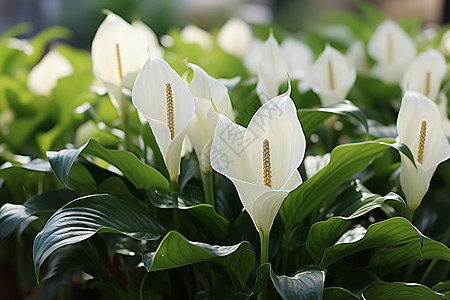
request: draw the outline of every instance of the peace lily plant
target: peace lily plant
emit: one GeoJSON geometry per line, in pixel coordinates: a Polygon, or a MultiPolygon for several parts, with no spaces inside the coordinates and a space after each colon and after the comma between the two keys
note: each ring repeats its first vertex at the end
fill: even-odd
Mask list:
{"type": "Polygon", "coordinates": [[[214,170],[230,179],[237,189],[241,202],[252,219],[254,224],[260,235],[261,247],[261,263],[268,262],[269,235],[274,220],[283,201],[291,191],[295,189],[303,182],[297,169],[300,165],[303,159],[306,147],[305,137],[300,123],[298,119],[295,106],[290,96],[290,87],[287,92],[268,101],[259,108],[252,118],[247,128],[238,125],[229,120],[226,116],[220,115],[216,128],[211,153],[211,164],[214,170]]]}
{"type": "Polygon", "coordinates": [[[263,104],[277,95],[281,84],[287,80],[288,66],[281,48],[273,35],[272,31],[270,31],[268,39],[263,43],[261,56],[257,71],[258,83],[257,81],[256,91],[260,99],[263,104]]]}
{"type": "Polygon", "coordinates": [[[310,78],[313,91],[319,95],[323,106],[329,106],[344,100],[351,87],[352,87],[356,79],[356,69],[350,65],[345,56],[335,49],[328,45],[326,45],[325,49],[314,63],[311,70],[311,78],[310,78]]]}
{"type": "Polygon", "coordinates": [[[176,210],[178,205],[178,181],[180,173],[180,165],[182,145],[186,135],[189,124],[194,115],[195,109],[194,99],[186,83],[169,65],[166,61],[158,58],[149,57],[142,68],[137,77],[133,88],[132,97],[132,101],[134,105],[143,116],[147,119],[149,123],[164,160],[172,183],[172,193],[174,205],[174,218],[175,226],[177,226],[176,210]]]}
{"type": "Polygon", "coordinates": [[[210,159],[211,145],[213,140],[215,128],[218,121],[218,114],[224,115],[231,120],[234,120],[234,113],[232,109],[231,103],[226,86],[222,83],[209,75],[201,68],[195,64],[189,63],[187,65],[189,69],[185,76],[185,81],[192,77],[188,85],[195,102],[195,113],[188,127],[187,132],[189,138],[192,143],[200,163],[200,168],[204,181],[204,185],[207,202],[213,204],[214,198],[212,187],[212,179],[210,159]]]}
{"type": "MultiPolygon", "coordinates": [[[[96,32],[91,54],[66,44],[52,47],[50,42],[57,37],[59,43],[69,38],[64,28],[50,28],[35,37],[22,38],[22,25],[0,34],[0,270],[13,263],[19,275],[2,278],[1,289],[21,283],[23,299],[40,292],[38,298],[74,298],[85,291],[102,299],[384,299],[449,299],[450,225],[450,192],[448,184],[450,122],[448,116],[450,38],[441,27],[425,28],[415,20],[405,21],[405,31],[392,21],[383,22],[374,32],[383,16],[366,1],[354,1],[362,14],[356,18],[342,13],[317,20],[334,22],[292,33],[277,26],[282,24],[247,24],[235,18],[208,32],[193,25],[161,32],[172,20],[169,14],[161,14],[151,22],[166,21],[157,27],[164,49],[153,31],[141,21],[128,22],[110,11],[96,32]],[[94,78],[115,104],[91,86],[94,78]],[[298,85],[292,92],[290,79],[298,85]],[[350,97],[352,102],[336,103],[350,97]],[[415,44],[421,52],[416,58],[415,44]]],[[[254,6],[243,6],[239,13],[243,20],[254,20],[254,6]]],[[[177,23],[184,6],[173,7],[177,23]]],[[[217,15],[211,15],[200,24],[208,25],[217,15]]]]}
{"type": "Polygon", "coordinates": [[[142,29],[138,29],[143,25],[135,25],[135,28],[117,15],[108,11],[107,16],[98,29],[94,37],[92,44],[91,52],[94,76],[106,87],[110,98],[122,118],[127,118],[129,106],[128,101],[124,96],[124,92],[129,94],[132,89],[134,82],[139,71],[149,55],[149,46],[153,37],[142,29]]]}
{"type": "Polygon", "coordinates": [[[416,210],[420,204],[429,187],[431,179],[438,165],[450,157],[450,147],[449,142],[443,131],[440,113],[435,103],[425,96],[417,92],[411,91],[407,91],[403,97],[397,121],[398,140],[408,146],[413,153],[415,165],[407,158],[401,154],[401,165],[400,182],[409,210],[412,212],[416,210]]]}
{"type": "Polygon", "coordinates": [[[440,88],[442,80],[446,73],[447,65],[444,56],[439,52],[433,49],[427,51],[422,53],[413,60],[406,70],[402,82],[402,88],[404,91],[411,90],[419,92],[426,96],[431,100],[436,101],[440,88]]]}
{"type": "Polygon", "coordinates": [[[401,79],[405,70],[410,62],[416,57],[416,47],[410,36],[396,23],[391,20],[384,20],[377,28],[370,39],[367,46],[367,50],[370,56],[376,60],[377,64],[373,69],[373,74],[388,84],[398,83],[401,79]]]}

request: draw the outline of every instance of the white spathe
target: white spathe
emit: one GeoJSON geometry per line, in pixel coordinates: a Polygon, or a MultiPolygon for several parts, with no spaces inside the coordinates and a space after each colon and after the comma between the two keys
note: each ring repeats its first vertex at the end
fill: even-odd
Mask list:
{"type": "Polygon", "coordinates": [[[282,50],[285,55],[290,78],[293,79],[305,80],[308,76],[311,67],[314,60],[314,56],[313,52],[309,46],[305,43],[301,41],[291,38],[286,38],[281,45],[282,50]]]}
{"type": "Polygon", "coordinates": [[[448,117],[447,106],[448,108],[448,100],[445,94],[444,93],[440,93],[438,97],[437,104],[441,115],[442,125],[445,134],[449,139],[450,137],[450,121],[448,117]]]}
{"type": "Polygon", "coordinates": [[[194,114],[195,110],[194,100],[185,81],[171,68],[167,62],[161,59],[149,57],[145,63],[137,77],[133,90],[132,97],[133,104],[148,121],[151,127],[167,167],[171,180],[177,182],[180,172],[181,148],[186,134],[187,128],[194,114]],[[168,98],[167,85],[170,84],[173,101],[174,136],[171,140],[171,131],[169,127],[168,106],[168,98]]]}
{"type": "Polygon", "coordinates": [[[212,37],[208,31],[204,30],[199,27],[195,25],[187,25],[181,30],[180,35],[181,40],[185,43],[197,44],[201,46],[204,50],[209,51],[212,49],[213,45],[212,37]]]}
{"type": "Polygon", "coordinates": [[[211,145],[213,140],[215,128],[218,120],[218,113],[224,115],[229,119],[234,120],[234,115],[231,103],[226,86],[222,83],[209,75],[200,67],[194,64],[188,63],[189,71],[185,76],[186,80],[191,70],[192,72],[192,78],[189,84],[189,88],[195,100],[195,113],[189,125],[187,133],[193,145],[200,163],[201,171],[205,174],[211,173],[210,155],[211,145]]]}
{"type": "Polygon", "coordinates": [[[148,26],[141,21],[133,21],[131,24],[138,34],[140,38],[147,41],[147,50],[149,55],[153,57],[163,58],[164,56],[164,50],[160,45],[157,37],[153,30],[148,26]]]}
{"type": "Polygon", "coordinates": [[[323,106],[329,106],[344,100],[356,79],[356,69],[350,65],[345,56],[331,46],[326,45],[325,49],[314,63],[311,70],[311,84],[314,92],[319,95],[323,106]]]}
{"type": "Polygon", "coordinates": [[[376,29],[368,43],[367,48],[369,55],[377,61],[377,64],[372,71],[375,75],[385,82],[390,84],[399,83],[407,66],[416,57],[416,48],[411,38],[398,24],[391,20],[385,20],[376,29]]]}
{"type": "Polygon", "coordinates": [[[450,146],[448,140],[443,131],[441,124],[441,117],[438,108],[434,102],[420,93],[412,91],[407,91],[403,97],[397,121],[398,140],[408,146],[412,152],[415,160],[416,168],[406,156],[401,155],[401,166],[400,181],[409,209],[414,210],[419,206],[428,189],[433,174],[440,163],[446,160],[450,157],[450,146]],[[425,130],[421,138],[422,124],[425,124],[425,130]],[[418,149],[421,144],[422,150],[418,149]]]}
{"type": "Polygon", "coordinates": [[[142,37],[135,28],[116,14],[109,12],[107,16],[98,29],[94,37],[92,44],[91,52],[94,76],[105,86],[112,102],[120,113],[125,100],[122,94],[122,87],[131,90],[137,75],[139,71],[148,57],[148,48],[149,44],[148,39],[142,37]]]}
{"type": "Polygon", "coordinates": [[[358,74],[361,74],[366,75],[370,73],[370,66],[368,58],[365,49],[364,43],[360,40],[355,40],[349,47],[346,53],[346,57],[350,64],[350,65],[356,69],[358,74]]]}
{"type": "Polygon", "coordinates": [[[245,22],[239,19],[234,18],[229,20],[223,25],[218,34],[217,38],[217,42],[220,47],[226,52],[232,55],[243,58],[245,54],[251,43],[253,38],[252,28],[245,22]]]}
{"type": "Polygon", "coordinates": [[[56,86],[59,79],[69,76],[73,73],[73,67],[69,60],[61,54],[56,50],[52,50],[46,54],[37,65],[33,67],[30,72],[28,78],[27,83],[28,87],[33,94],[38,95],[50,96],[53,90],[56,86]]]}
{"type": "Polygon", "coordinates": [[[433,49],[431,49],[422,53],[413,60],[406,70],[401,84],[403,91],[411,90],[419,92],[431,99],[435,101],[439,93],[441,83],[447,71],[447,65],[444,56],[439,52],[433,49]]]}
{"type": "Polygon", "coordinates": [[[291,191],[298,187],[303,182],[297,169],[303,160],[306,146],[305,136],[297,116],[296,108],[290,96],[290,87],[288,92],[274,98],[262,105],[251,119],[247,129],[230,121],[227,117],[220,115],[216,128],[211,151],[211,164],[214,170],[229,178],[237,189],[241,202],[251,217],[258,231],[263,233],[268,234],[275,218],[283,201],[291,191]],[[272,188],[265,184],[263,168],[266,166],[263,161],[266,157],[263,153],[263,143],[267,139],[270,146],[270,164],[272,188]]]}
{"type": "Polygon", "coordinates": [[[288,77],[288,68],[284,55],[271,30],[268,39],[263,43],[261,58],[258,67],[257,73],[258,81],[256,87],[256,91],[262,103],[263,104],[274,97],[278,95],[278,91],[282,83],[287,81],[288,77]]]}

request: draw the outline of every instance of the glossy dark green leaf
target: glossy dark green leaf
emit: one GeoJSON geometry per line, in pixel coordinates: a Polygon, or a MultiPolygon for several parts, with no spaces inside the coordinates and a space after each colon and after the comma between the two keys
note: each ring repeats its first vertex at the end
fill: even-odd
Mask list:
{"type": "Polygon", "coordinates": [[[247,249],[249,245],[248,241],[238,244],[230,246],[217,246],[204,243],[190,241],[185,238],[179,233],[175,231],[170,231],[160,243],[156,251],[144,253],[143,260],[145,267],[150,271],[156,271],[169,269],[206,261],[218,262],[224,264],[228,269],[244,286],[250,272],[254,265],[255,260],[253,252],[247,249]]]}
{"type": "Polygon", "coordinates": [[[84,145],[77,149],[65,149],[58,152],[49,151],[47,154],[49,161],[57,177],[69,188],[74,188],[69,179],[69,174],[76,159],[82,154],[94,156],[104,160],[118,168],[137,188],[152,189],[159,189],[168,190],[169,186],[168,181],[156,170],[142,162],[133,154],[129,152],[121,150],[110,150],[103,147],[97,142],[91,139],[84,145]]]}
{"type": "Polygon", "coordinates": [[[418,262],[427,259],[439,259],[450,262],[450,249],[444,244],[429,238],[423,235],[423,242],[422,251],[418,253],[416,243],[409,243],[401,247],[395,248],[397,247],[381,249],[372,256],[369,262],[368,267],[378,274],[382,276],[408,264],[418,262]]]}
{"type": "Polygon", "coordinates": [[[354,300],[363,299],[359,297],[358,297],[347,290],[341,287],[328,287],[324,289],[323,298],[325,300],[354,300]]]}
{"type": "Polygon", "coordinates": [[[450,297],[450,280],[446,280],[448,281],[440,282],[438,284],[434,285],[432,289],[436,292],[438,292],[447,296],[448,297],[450,297]]]}
{"type": "Polygon", "coordinates": [[[360,109],[351,102],[346,100],[331,107],[300,109],[298,111],[298,115],[305,133],[308,137],[310,135],[323,125],[323,122],[327,119],[332,115],[338,115],[347,117],[355,120],[361,124],[364,128],[367,134],[369,132],[369,128],[366,117],[360,110],[360,109]]]}
{"type": "Polygon", "coordinates": [[[354,211],[349,217],[337,217],[331,218],[326,221],[318,222],[312,225],[308,237],[306,246],[308,251],[316,264],[320,264],[320,259],[325,248],[334,244],[351,225],[351,220],[355,218],[359,217],[372,210],[380,207],[387,201],[398,201],[404,205],[404,201],[396,193],[389,193],[388,195],[384,196],[369,194],[365,196],[363,194],[360,200],[360,205],[356,206],[354,211]]]}
{"type": "Polygon", "coordinates": [[[248,299],[249,295],[238,291],[233,290],[219,289],[220,290],[216,290],[204,291],[200,292],[195,295],[195,299],[198,300],[209,300],[207,299],[216,300],[241,300],[248,299]]]}
{"type": "Polygon", "coordinates": [[[438,293],[423,285],[415,283],[411,283],[397,282],[389,283],[378,281],[370,284],[363,292],[363,296],[367,299],[376,300],[387,299],[386,296],[390,299],[407,300],[415,299],[428,300],[449,300],[444,294],[438,293]]]}
{"type": "MultiPolygon", "coordinates": [[[[371,225],[362,233],[359,227],[357,235],[353,239],[350,232],[348,236],[349,241],[346,241],[345,236],[341,237],[339,241],[332,246],[325,248],[319,264],[324,267],[326,267],[340,259],[356,252],[371,248],[375,248],[401,246],[396,254],[402,252],[404,256],[399,255],[390,261],[398,266],[407,263],[412,262],[412,257],[419,261],[425,252],[438,258],[444,259],[450,262],[450,250],[444,245],[437,242],[425,242],[425,237],[407,220],[401,217],[395,217],[371,225]]],[[[341,218],[330,218],[327,222],[333,223],[345,221],[341,218]],[[340,219],[343,221],[336,221],[340,219]]],[[[314,253],[316,260],[318,256],[309,248],[310,253],[314,253]]],[[[313,233],[314,237],[319,235],[313,233]]]]}
{"type": "Polygon", "coordinates": [[[325,270],[312,269],[306,270],[304,269],[297,272],[291,277],[282,275],[278,277],[271,269],[270,276],[273,284],[282,299],[288,300],[290,299],[313,300],[321,300],[323,292],[325,279],[325,270]]]}
{"type": "Polygon", "coordinates": [[[55,211],[78,196],[75,192],[68,190],[54,190],[34,197],[26,202],[22,205],[18,204],[10,204],[8,203],[2,206],[0,210],[0,240],[8,236],[12,233],[18,229],[19,236],[30,223],[38,218],[35,213],[41,212],[55,211]]]}
{"type": "Polygon", "coordinates": [[[71,202],[54,213],[42,230],[36,237],[34,244],[33,251],[36,278],[38,278],[40,266],[49,255],[54,251],[66,245],[73,244],[87,239],[99,232],[107,232],[122,233],[137,239],[149,240],[153,240],[166,231],[157,221],[152,218],[148,212],[139,205],[133,202],[124,200],[107,194],[98,194],[79,198],[71,202]]]}
{"type": "Polygon", "coordinates": [[[375,159],[385,151],[393,148],[397,150],[397,146],[392,139],[389,144],[387,140],[381,141],[371,141],[359,143],[340,145],[332,150],[329,164],[313,176],[304,182],[301,186],[291,193],[284,201],[280,210],[280,214],[287,227],[293,228],[297,225],[301,224],[303,219],[312,211],[321,205],[338,187],[352,176],[363,170],[375,159]]]}

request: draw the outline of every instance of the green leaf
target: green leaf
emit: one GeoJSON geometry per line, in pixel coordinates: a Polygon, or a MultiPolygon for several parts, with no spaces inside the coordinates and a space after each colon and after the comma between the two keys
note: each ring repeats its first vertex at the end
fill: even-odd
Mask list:
{"type": "Polygon", "coordinates": [[[313,176],[304,182],[301,186],[291,193],[284,201],[280,210],[280,214],[286,226],[293,228],[297,225],[301,225],[304,218],[312,211],[318,207],[344,182],[357,173],[363,170],[375,159],[385,151],[392,148],[398,150],[399,145],[395,144],[393,140],[388,140],[393,143],[390,143],[386,140],[380,141],[370,141],[359,143],[340,145],[332,150],[329,164],[313,176]]]}
{"type": "MultiPolygon", "coordinates": [[[[429,258],[438,258],[450,261],[450,251],[446,246],[435,241],[431,242],[424,242],[429,239],[424,237],[409,221],[401,217],[396,217],[376,223],[369,226],[363,235],[359,229],[356,239],[352,239],[351,232],[341,238],[337,243],[330,247],[325,248],[323,255],[320,261],[320,266],[326,267],[340,259],[356,252],[372,248],[400,246],[393,257],[390,262],[397,266],[420,260],[425,255],[429,258]],[[347,237],[351,241],[344,241],[347,237]]],[[[326,222],[330,222],[335,223],[337,219],[343,219],[339,223],[346,220],[342,218],[332,218],[326,222]]],[[[386,258],[380,256],[378,262],[386,258]]],[[[309,249],[311,254],[313,250],[309,249]]]]}
{"type": "Polygon", "coordinates": [[[156,271],[169,269],[206,261],[219,262],[226,266],[231,273],[238,279],[242,286],[244,287],[248,276],[254,265],[255,260],[253,252],[247,249],[250,243],[244,241],[239,244],[228,246],[214,246],[209,244],[189,241],[176,231],[171,231],[163,239],[155,252],[148,252],[143,254],[143,262],[148,271],[156,271]]]}
{"type": "Polygon", "coordinates": [[[432,289],[437,292],[441,293],[447,296],[448,297],[450,297],[450,280],[446,280],[448,281],[440,282],[434,286],[433,287],[432,289]]]}
{"type": "Polygon", "coordinates": [[[450,249],[445,245],[437,241],[424,236],[423,237],[423,242],[422,251],[418,253],[416,243],[410,243],[398,248],[393,248],[381,249],[372,256],[369,262],[368,267],[381,276],[391,272],[405,265],[427,259],[441,259],[450,262],[450,249]]]}
{"type": "Polygon", "coordinates": [[[270,276],[273,284],[275,288],[280,295],[282,299],[290,299],[313,300],[318,300],[322,299],[325,279],[325,271],[316,269],[302,269],[294,274],[292,277],[284,276],[277,276],[271,269],[270,276]]]}
{"type": "Polygon", "coordinates": [[[74,188],[69,180],[69,174],[75,161],[81,154],[94,156],[98,158],[102,159],[118,168],[137,188],[150,189],[154,190],[156,189],[169,190],[169,184],[165,177],[156,170],[142,162],[133,154],[129,152],[121,150],[109,150],[103,147],[96,141],[91,139],[84,145],[77,149],[65,149],[58,152],[49,151],[47,154],[49,161],[57,177],[69,188],[74,188]]]}
{"type": "Polygon", "coordinates": [[[354,207],[354,211],[349,217],[335,217],[331,218],[326,221],[318,222],[312,225],[309,232],[306,246],[308,251],[317,265],[319,263],[325,248],[334,244],[351,225],[351,220],[355,218],[359,217],[372,210],[380,207],[387,201],[398,201],[404,205],[404,201],[396,193],[390,193],[385,196],[374,195],[374,194],[363,195],[360,200],[360,204],[356,207],[354,207]]]}
{"type": "Polygon", "coordinates": [[[198,300],[230,300],[243,300],[248,299],[249,295],[235,290],[219,289],[220,290],[216,290],[204,291],[200,292],[195,295],[195,299],[198,300]]]}
{"type": "Polygon", "coordinates": [[[19,229],[19,236],[30,223],[39,218],[33,214],[56,210],[77,197],[75,192],[68,190],[55,190],[36,196],[24,203],[24,205],[16,204],[10,204],[8,203],[2,206],[0,210],[0,240],[5,238],[18,229],[19,229]]]}
{"type": "Polygon", "coordinates": [[[417,299],[426,300],[449,300],[445,295],[435,292],[429,288],[423,285],[415,283],[407,283],[399,282],[389,283],[378,281],[370,284],[363,292],[363,296],[367,299],[375,300],[380,299],[386,299],[387,295],[390,299],[403,300],[417,299]]]}
{"type": "Polygon", "coordinates": [[[323,298],[325,300],[349,300],[360,299],[362,298],[356,296],[349,291],[341,287],[328,287],[324,289],[323,298]]]}
{"type": "Polygon", "coordinates": [[[152,218],[148,212],[139,205],[133,202],[124,200],[107,194],[99,194],[79,198],[71,202],[54,213],[48,221],[40,233],[36,236],[33,249],[33,255],[35,267],[35,275],[38,280],[40,266],[49,255],[55,250],[67,245],[76,243],[87,239],[99,232],[107,232],[122,233],[137,239],[148,240],[153,240],[166,230],[159,223],[152,218]]]}
{"type": "Polygon", "coordinates": [[[309,136],[324,124],[322,123],[331,116],[329,115],[338,115],[347,117],[355,120],[361,124],[364,128],[368,135],[369,129],[367,119],[360,109],[351,102],[348,99],[331,107],[316,108],[298,109],[298,115],[300,120],[304,131],[307,137],[309,136]]]}

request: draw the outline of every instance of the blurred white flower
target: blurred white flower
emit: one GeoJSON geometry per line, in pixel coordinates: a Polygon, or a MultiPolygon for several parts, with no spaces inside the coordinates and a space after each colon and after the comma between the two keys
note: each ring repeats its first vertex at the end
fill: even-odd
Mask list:
{"type": "Polygon", "coordinates": [[[218,45],[226,52],[232,55],[242,58],[247,51],[252,41],[253,37],[252,29],[248,24],[243,21],[239,19],[230,19],[223,25],[218,34],[217,39],[218,45]]]}
{"type": "Polygon", "coordinates": [[[309,72],[314,60],[314,55],[310,47],[305,43],[295,39],[291,38],[287,38],[281,43],[281,48],[285,56],[287,62],[287,66],[289,73],[290,79],[297,79],[304,80],[308,78],[309,72]]]}
{"type": "Polygon", "coordinates": [[[346,57],[350,64],[352,66],[356,69],[358,74],[362,74],[365,75],[370,73],[370,66],[363,42],[360,40],[356,40],[351,44],[346,53],[346,57]]]}
{"type": "Polygon", "coordinates": [[[398,140],[408,146],[413,154],[416,166],[405,156],[401,153],[401,165],[400,182],[409,209],[415,210],[420,204],[429,187],[430,182],[434,172],[439,164],[450,157],[450,145],[448,140],[443,131],[442,126],[440,113],[435,103],[422,94],[414,91],[407,91],[403,97],[397,121],[398,140]]]}
{"type": "Polygon", "coordinates": [[[209,32],[198,27],[199,26],[191,25],[187,25],[181,30],[180,35],[181,40],[185,43],[189,43],[196,44],[200,45],[204,50],[209,51],[212,49],[213,43],[211,36],[209,32]]]}
{"type": "Polygon", "coordinates": [[[411,90],[419,92],[431,99],[436,100],[439,92],[441,83],[446,73],[447,65],[444,56],[439,52],[433,49],[432,49],[422,53],[412,61],[406,70],[401,84],[403,91],[411,90]]]}
{"type": "Polygon", "coordinates": [[[147,48],[148,50],[148,54],[153,57],[163,58],[164,56],[164,51],[162,47],[160,45],[157,37],[153,30],[148,26],[141,21],[133,21],[131,24],[132,26],[136,31],[141,39],[145,40],[148,44],[147,48]]]}
{"type": "Polygon", "coordinates": [[[145,38],[132,26],[116,14],[109,12],[106,18],[99,27],[93,39],[91,52],[94,76],[105,86],[112,102],[120,114],[126,114],[126,109],[128,100],[124,99],[122,92],[123,88],[131,90],[138,73],[148,56],[149,39],[145,38]]]}
{"type": "Polygon", "coordinates": [[[369,55],[375,59],[377,63],[373,70],[374,75],[378,77],[385,82],[391,84],[398,83],[401,79],[405,70],[410,62],[413,60],[416,54],[416,48],[411,38],[398,24],[391,20],[386,20],[378,26],[368,43],[367,48],[369,55]]]}
{"type": "Polygon", "coordinates": [[[27,82],[28,87],[33,94],[38,95],[50,96],[53,90],[56,86],[58,80],[64,77],[70,76],[73,72],[73,67],[66,57],[62,55],[56,50],[52,50],[47,53],[35,67],[30,71],[27,82]]]}
{"type": "Polygon", "coordinates": [[[186,135],[187,128],[195,112],[195,107],[194,100],[185,81],[162,59],[149,57],[142,68],[138,75],[133,89],[132,98],[133,103],[142,115],[148,120],[167,167],[170,177],[173,182],[178,182],[180,171],[181,148],[186,135]]]}
{"type": "Polygon", "coordinates": [[[318,155],[314,156],[310,155],[306,156],[304,160],[304,164],[306,175],[308,179],[310,178],[326,166],[329,162],[331,157],[331,153],[327,153],[322,156],[323,155],[318,155]]]}
{"type": "Polygon", "coordinates": [[[258,39],[254,38],[251,42],[243,58],[243,62],[246,67],[251,74],[256,74],[258,70],[259,64],[261,60],[263,49],[264,42],[258,39]]]}
{"type": "Polygon", "coordinates": [[[356,79],[356,70],[354,67],[350,66],[345,56],[335,49],[328,45],[325,48],[325,49],[314,63],[311,70],[311,83],[313,91],[319,95],[323,106],[329,106],[344,100],[351,87],[352,87],[356,79]]]}
{"type": "Polygon", "coordinates": [[[437,102],[438,108],[440,112],[442,121],[442,126],[445,134],[449,139],[450,137],[450,121],[448,117],[447,106],[448,108],[448,101],[447,97],[444,93],[440,93],[437,102]]]}
{"type": "Polygon", "coordinates": [[[303,182],[297,169],[303,160],[306,146],[305,136],[297,116],[297,110],[289,95],[290,87],[287,92],[263,104],[251,119],[247,129],[232,122],[225,116],[219,114],[219,120],[215,132],[211,153],[211,164],[214,170],[229,178],[237,189],[241,202],[251,217],[257,230],[262,234],[268,235],[276,216],[283,201],[291,191],[298,187],[303,182]]]}
{"type": "Polygon", "coordinates": [[[282,83],[287,81],[288,77],[288,70],[287,63],[285,59],[285,56],[273,35],[272,31],[271,31],[268,38],[263,45],[261,57],[257,72],[258,80],[256,88],[256,91],[260,99],[263,104],[274,97],[278,95],[278,91],[282,83]]]}

